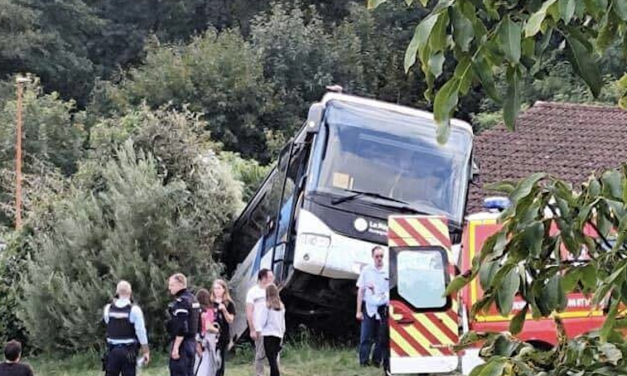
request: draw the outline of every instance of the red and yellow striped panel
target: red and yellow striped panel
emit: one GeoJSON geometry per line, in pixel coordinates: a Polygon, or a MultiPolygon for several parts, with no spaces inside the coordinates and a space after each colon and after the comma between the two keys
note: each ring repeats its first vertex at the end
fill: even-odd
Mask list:
{"type": "Polygon", "coordinates": [[[451,251],[451,245],[446,218],[433,216],[424,217],[410,216],[391,216],[388,221],[388,239],[389,247],[424,246],[440,246],[445,249],[450,253],[451,251]]]}
{"type": "MultiPolygon", "coordinates": [[[[390,308],[391,312],[389,317],[391,357],[456,356],[451,347],[458,342],[458,301],[456,296],[451,296],[451,307],[447,311],[419,313],[414,312],[412,307],[400,301],[392,300],[390,308]]],[[[451,262],[453,258],[448,230],[447,219],[443,217],[433,216],[391,216],[388,221],[388,240],[391,253],[398,247],[442,247],[448,255],[450,279],[452,280],[456,273],[456,268],[451,262]]]]}

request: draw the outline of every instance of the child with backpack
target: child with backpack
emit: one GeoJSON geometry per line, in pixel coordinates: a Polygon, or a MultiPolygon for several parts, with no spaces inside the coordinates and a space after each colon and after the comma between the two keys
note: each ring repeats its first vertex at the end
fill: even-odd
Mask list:
{"type": "Polygon", "coordinates": [[[221,360],[217,351],[217,341],[220,331],[215,319],[214,307],[211,301],[211,295],[209,291],[205,289],[200,289],[197,294],[197,299],[201,306],[200,325],[200,333],[197,339],[198,344],[194,367],[195,376],[215,376],[217,371],[220,367],[221,360]]]}

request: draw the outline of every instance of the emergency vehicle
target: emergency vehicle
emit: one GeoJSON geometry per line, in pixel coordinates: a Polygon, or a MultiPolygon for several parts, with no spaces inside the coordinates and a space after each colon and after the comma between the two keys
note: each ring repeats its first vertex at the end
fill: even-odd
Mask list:
{"type": "MultiPolygon", "coordinates": [[[[443,297],[446,287],[459,271],[463,272],[471,268],[473,258],[480,252],[484,242],[502,227],[498,222],[499,212],[486,212],[468,216],[465,226],[461,250],[453,252],[447,230],[446,218],[437,216],[390,216],[388,229],[390,264],[390,313],[389,317],[390,343],[390,365],[392,374],[424,373],[448,373],[460,369],[465,376],[476,366],[482,363],[478,348],[465,350],[462,355],[454,353],[451,347],[456,343],[461,335],[471,330],[478,332],[508,332],[511,318],[524,307],[525,302],[516,296],[513,309],[509,317],[502,317],[493,305],[487,313],[480,313],[471,321],[469,317],[470,307],[482,297],[482,290],[477,277],[457,295],[443,297]]],[[[590,298],[581,293],[569,293],[566,310],[558,315],[563,319],[567,334],[571,338],[601,327],[604,320],[604,310],[592,306],[590,298]]],[[[551,348],[557,344],[556,329],[552,318],[533,320],[529,313],[523,329],[517,338],[541,348],[551,348]]],[[[493,205],[495,201],[487,201],[488,205],[493,205]]]]}

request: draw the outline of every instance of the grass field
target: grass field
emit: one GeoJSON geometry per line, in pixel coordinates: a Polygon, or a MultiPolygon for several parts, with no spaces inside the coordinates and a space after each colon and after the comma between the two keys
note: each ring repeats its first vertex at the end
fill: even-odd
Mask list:
{"type": "MultiPolygon", "coordinates": [[[[348,348],[323,346],[317,348],[304,344],[286,345],[281,356],[282,375],[289,376],[298,376],[302,375],[313,376],[379,376],[383,374],[382,370],[373,368],[364,369],[358,366],[356,350],[348,348]]],[[[64,360],[47,357],[25,360],[33,366],[36,376],[100,376],[104,374],[101,370],[97,354],[82,354],[64,360]]],[[[253,352],[248,348],[239,349],[237,355],[231,357],[227,362],[226,376],[249,376],[253,374],[251,361],[253,352]]],[[[153,356],[154,358],[149,366],[141,369],[138,375],[143,376],[168,376],[167,361],[165,355],[153,356]]]]}

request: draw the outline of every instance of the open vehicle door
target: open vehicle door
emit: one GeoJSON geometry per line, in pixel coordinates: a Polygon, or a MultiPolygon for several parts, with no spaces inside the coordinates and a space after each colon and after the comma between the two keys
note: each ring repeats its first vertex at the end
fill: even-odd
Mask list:
{"type": "Polygon", "coordinates": [[[459,332],[458,310],[459,304],[457,296],[444,296],[445,289],[455,275],[451,245],[446,218],[437,216],[390,216],[388,222],[390,293],[390,314],[388,320],[390,336],[390,371],[394,374],[421,373],[450,373],[458,368],[459,359],[451,347],[458,342],[459,332]]]}

